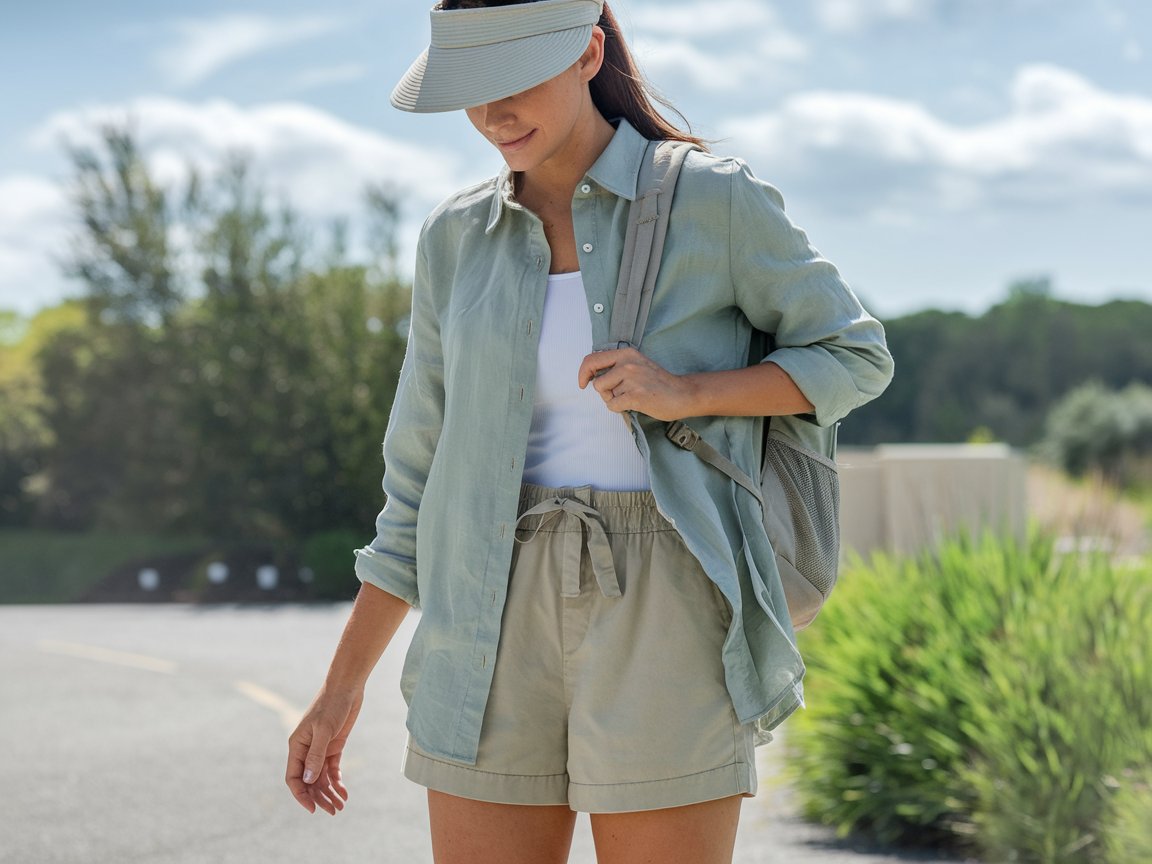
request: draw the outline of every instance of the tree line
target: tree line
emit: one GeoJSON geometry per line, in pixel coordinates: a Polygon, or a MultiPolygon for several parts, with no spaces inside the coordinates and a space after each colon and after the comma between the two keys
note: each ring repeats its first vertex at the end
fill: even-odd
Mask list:
{"type": "MultiPolygon", "coordinates": [[[[63,264],[83,294],[26,320],[0,311],[0,523],[9,526],[195,533],[228,542],[296,543],[320,531],[348,530],[370,540],[372,520],[382,503],[380,449],[406,340],[410,285],[396,271],[399,196],[379,185],[365,190],[368,253],[350,254],[347,219],[323,234],[307,227],[290,207],[271,202],[244,158],[236,156],[207,177],[191,169],[183,183],[159,184],[129,133],[110,127],[93,147],[71,149],[70,196],[78,227],[63,264]]],[[[1043,280],[1012,285],[1006,299],[980,316],[930,310],[885,322],[898,373],[885,396],[851,414],[841,431],[844,443],[857,444],[994,439],[1027,448],[1070,428],[1071,468],[1095,458],[1081,439],[1102,440],[1080,427],[1114,421],[1131,430],[1152,429],[1152,399],[1109,395],[1152,379],[1152,305],[1132,300],[1090,306],[1056,300],[1043,280]],[[1052,409],[1081,384],[1097,388],[1061,414],[1052,409]],[[1115,398],[1137,409],[1093,408],[1115,398]]],[[[1129,464],[1147,433],[1138,430],[1110,451],[1115,464],[1129,464]]]]}
{"type": "Polygon", "coordinates": [[[1045,439],[1052,409],[1073,390],[1089,384],[1110,392],[1152,381],[1152,305],[1136,300],[1119,300],[1092,306],[1055,299],[1046,280],[1035,280],[1012,285],[1005,300],[978,316],[931,310],[886,321],[886,334],[897,365],[895,379],[882,397],[852,413],[842,426],[842,441],[861,445],[894,442],[957,442],[994,439],[1027,449],[1045,439]]]}

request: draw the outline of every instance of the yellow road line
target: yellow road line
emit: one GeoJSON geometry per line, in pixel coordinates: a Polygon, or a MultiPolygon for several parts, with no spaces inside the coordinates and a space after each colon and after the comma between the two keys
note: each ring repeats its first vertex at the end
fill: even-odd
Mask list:
{"type": "Polygon", "coordinates": [[[303,714],[302,710],[295,707],[278,694],[252,682],[241,680],[233,681],[233,688],[254,702],[275,712],[286,730],[290,733],[295,729],[303,714]]]}
{"type": "Polygon", "coordinates": [[[56,640],[40,640],[35,644],[38,649],[45,652],[71,656],[109,664],[166,674],[173,674],[177,668],[175,663],[162,659],[134,653],[121,651],[95,646],[56,640]]]}

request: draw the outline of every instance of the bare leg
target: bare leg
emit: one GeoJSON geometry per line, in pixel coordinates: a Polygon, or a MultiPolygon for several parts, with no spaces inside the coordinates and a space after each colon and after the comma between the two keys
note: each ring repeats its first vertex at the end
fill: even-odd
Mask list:
{"type": "Polygon", "coordinates": [[[428,797],[434,864],[564,864],[568,858],[576,816],[567,806],[534,806],[499,804],[478,801],[429,790],[428,797]]]}
{"type": "Polygon", "coordinates": [[[741,805],[744,795],[680,807],[637,812],[591,815],[591,825],[599,864],[722,864],[731,864],[741,805]]]}

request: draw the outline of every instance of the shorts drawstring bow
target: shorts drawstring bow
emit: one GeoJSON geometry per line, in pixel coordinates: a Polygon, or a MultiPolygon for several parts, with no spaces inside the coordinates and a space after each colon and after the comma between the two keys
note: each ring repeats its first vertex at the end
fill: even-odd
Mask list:
{"type": "Polygon", "coordinates": [[[529,538],[516,541],[523,543],[531,542],[545,524],[561,513],[561,518],[574,517],[584,525],[580,532],[565,532],[563,573],[561,579],[561,595],[565,597],[578,597],[580,592],[581,548],[586,544],[593,573],[603,595],[612,598],[622,596],[609,542],[603,526],[602,516],[595,508],[574,498],[562,497],[553,497],[533,506],[518,517],[517,528],[525,518],[532,516],[542,516],[529,538]]]}

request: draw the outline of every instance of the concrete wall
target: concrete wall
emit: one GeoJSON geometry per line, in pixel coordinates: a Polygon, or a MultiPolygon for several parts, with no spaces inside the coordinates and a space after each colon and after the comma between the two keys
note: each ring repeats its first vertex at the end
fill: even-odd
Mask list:
{"type": "Polygon", "coordinates": [[[863,554],[878,550],[911,554],[932,546],[942,537],[964,531],[996,530],[1022,537],[1026,527],[1026,460],[1002,443],[979,445],[884,445],[871,450],[842,447],[838,455],[841,483],[842,549],[863,554]]]}

